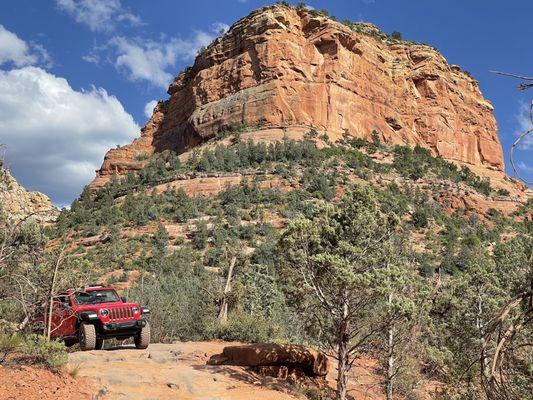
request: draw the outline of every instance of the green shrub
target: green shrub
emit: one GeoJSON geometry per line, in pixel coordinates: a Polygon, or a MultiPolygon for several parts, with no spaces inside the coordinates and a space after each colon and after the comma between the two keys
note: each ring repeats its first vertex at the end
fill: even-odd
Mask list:
{"type": "Polygon", "coordinates": [[[41,364],[50,369],[56,370],[64,366],[68,361],[68,356],[65,345],[61,342],[55,341],[48,341],[44,336],[33,334],[26,337],[26,338],[22,347],[25,357],[30,360],[36,363],[41,364]]]}
{"type": "Polygon", "coordinates": [[[498,188],[497,194],[500,196],[509,196],[510,194],[510,193],[507,189],[501,188],[499,190],[498,188]]]}
{"type": "Polygon", "coordinates": [[[395,31],[394,30],[391,34],[391,38],[395,39],[396,40],[402,40],[402,36],[401,32],[395,31]]]}
{"type": "Polygon", "coordinates": [[[191,240],[194,246],[197,250],[201,250],[205,248],[207,244],[209,237],[209,232],[206,221],[201,220],[196,222],[196,229],[192,235],[191,240]]]}
{"type": "Polygon", "coordinates": [[[138,161],[143,161],[149,158],[151,156],[148,153],[143,151],[144,152],[140,152],[135,155],[135,159],[138,161]]]}
{"type": "MultiPolygon", "coordinates": [[[[130,297],[139,301],[151,308],[152,336],[154,342],[170,342],[174,340],[202,340],[209,339],[208,327],[211,320],[216,315],[215,300],[212,296],[216,291],[214,277],[204,270],[203,266],[197,267],[193,264],[194,260],[181,259],[177,257],[165,259],[165,264],[155,277],[149,277],[145,279],[144,286],[138,285],[130,290],[130,297]]],[[[183,258],[183,253],[178,256],[183,258]]]]}
{"type": "Polygon", "coordinates": [[[10,334],[4,333],[0,333],[0,364],[4,363],[9,355],[20,349],[20,347],[23,342],[23,338],[19,334],[15,333],[10,334]]]}
{"type": "Polygon", "coordinates": [[[276,326],[269,321],[264,316],[256,314],[252,314],[242,311],[229,312],[227,323],[221,325],[218,321],[213,320],[210,330],[211,336],[226,341],[238,341],[255,343],[262,342],[270,342],[278,336],[276,326]]]}
{"type": "Polygon", "coordinates": [[[301,385],[296,387],[296,392],[301,394],[305,399],[312,400],[332,400],[336,398],[332,390],[325,389],[317,387],[305,386],[301,385]]]}
{"type": "Polygon", "coordinates": [[[426,209],[422,208],[418,208],[413,212],[412,217],[413,225],[418,228],[426,228],[428,225],[428,212],[426,209]]]}

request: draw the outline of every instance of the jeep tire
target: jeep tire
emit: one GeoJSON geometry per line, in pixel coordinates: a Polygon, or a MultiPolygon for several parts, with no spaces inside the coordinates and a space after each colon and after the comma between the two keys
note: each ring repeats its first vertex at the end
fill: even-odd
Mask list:
{"type": "Polygon", "coordinates": [[[81,323],[79,330],[79,343],[81,351],[87,351],[95,349],[97,343],[95,326],[91,324],[81,323]]]}
{"type": "Polygon", "coordinates": [[[138,332],[134,338],[134,342],[137,349],[145,349],[149,346],[150,340],[150,327],[148,321],[145,326],[138,332]]]}

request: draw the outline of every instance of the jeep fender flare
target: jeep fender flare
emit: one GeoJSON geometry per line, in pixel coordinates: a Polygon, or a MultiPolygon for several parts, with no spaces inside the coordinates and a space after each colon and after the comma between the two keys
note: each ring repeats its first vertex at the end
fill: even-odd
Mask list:
{"type": "Polygon", "coordinates": [[[92,311],[84,311],[79,314],[79,318],[78,325],[80,321],[82,321],[88,323],[93,323],[99,320],[98,315],[96,312],[92,311]]]}

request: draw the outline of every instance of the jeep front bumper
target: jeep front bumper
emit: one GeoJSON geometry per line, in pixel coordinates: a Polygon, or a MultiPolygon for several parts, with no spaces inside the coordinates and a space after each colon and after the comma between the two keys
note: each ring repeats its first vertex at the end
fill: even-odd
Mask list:
{"type": "Polygon", "coordinates": [[[102,333],[112,333],[124,331],[137,330],[142,328],[147,325],[145,320],[136,320],[132,321],[113,322],[102,324],[102,333]]]}

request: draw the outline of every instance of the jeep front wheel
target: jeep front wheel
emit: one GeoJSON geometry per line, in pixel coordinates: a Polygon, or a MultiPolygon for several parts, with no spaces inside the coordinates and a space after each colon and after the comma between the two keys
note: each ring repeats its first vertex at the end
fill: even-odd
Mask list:
{"type": "Polygon", "coordinates": [[[134,339],[135,345],[137,349],[145,349],[149,346],[150,340],[150,327],[148,321],[145,326],[138,332],[134,339]]]}
{"type": "Polygon", "coordinates": [[[82,351],[94,350],[96,346],[96,335],[95,326],[91,324],[82,323],[79,328],[79,344],[82,351]]]}

